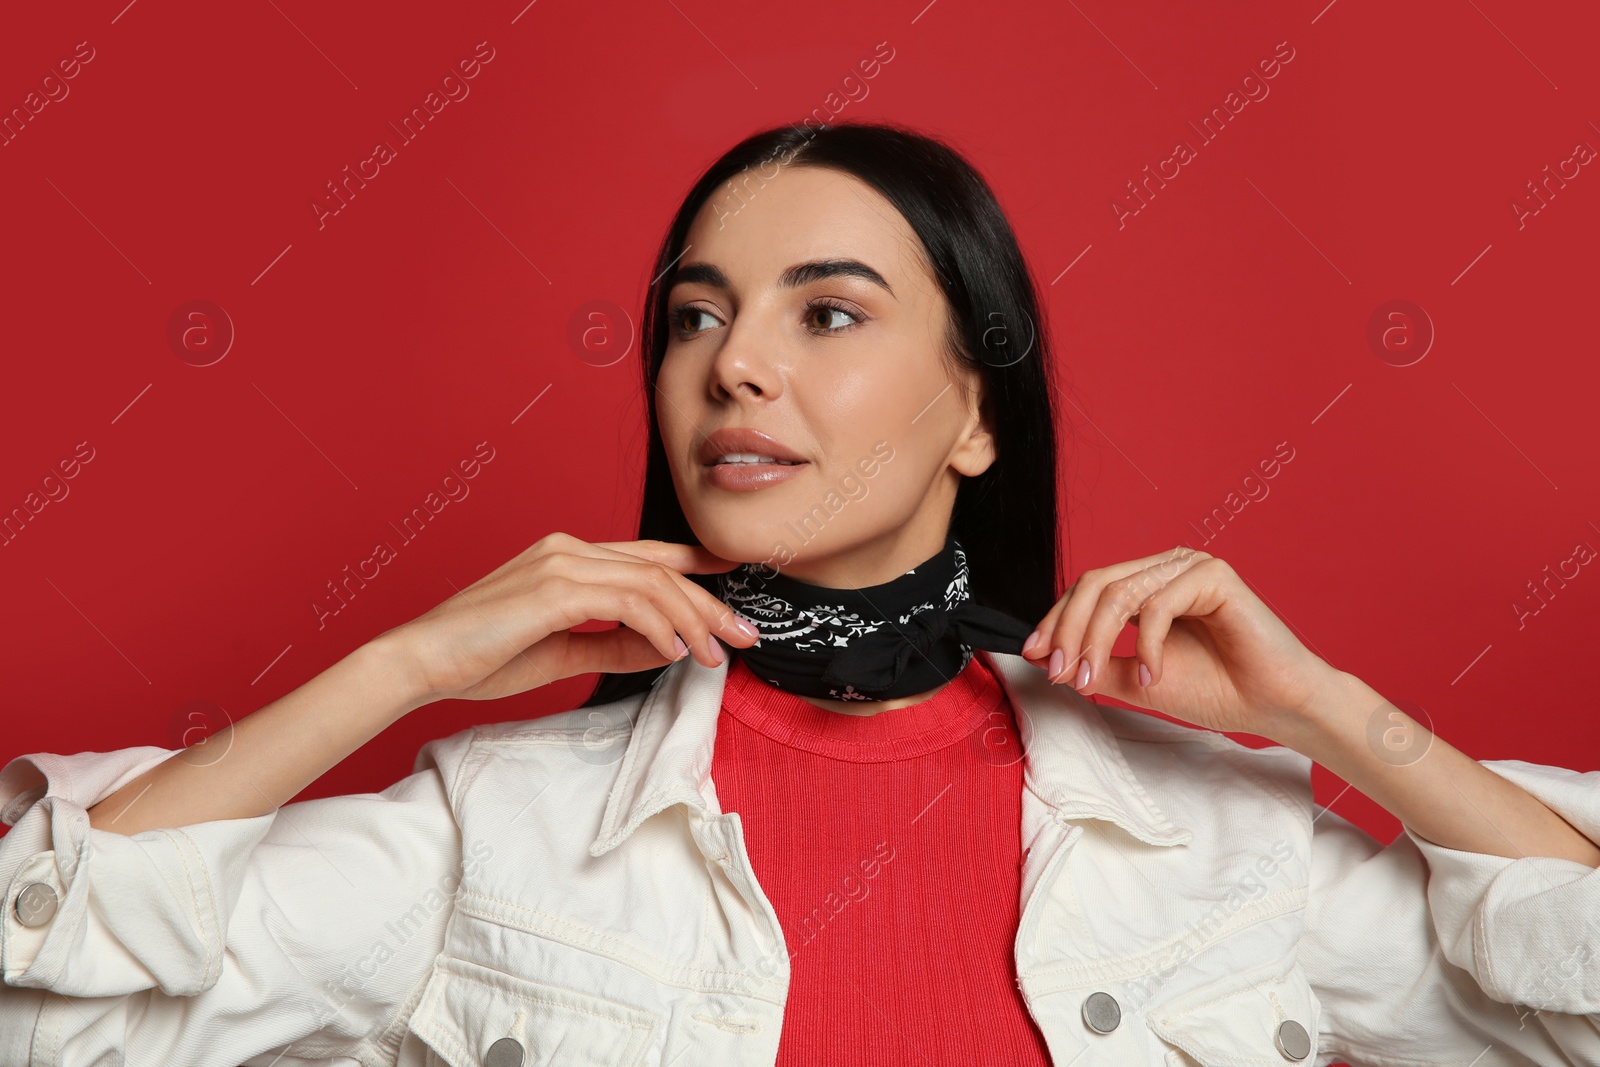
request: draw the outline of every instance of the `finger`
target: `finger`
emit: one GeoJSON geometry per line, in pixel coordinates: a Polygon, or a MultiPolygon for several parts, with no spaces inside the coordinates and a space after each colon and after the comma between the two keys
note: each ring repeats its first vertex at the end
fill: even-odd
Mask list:
{"type": "Polygon", "coordinates": [[[1068,586],[1066,591],[1055,603],[1050,605],[1050,609],[1022,642],[1023,648],[1027,650],[1028,642],[1038,639],[1034,648],[1023,652],[1023,657],[1030,660],[1045,659],[1050,656],[1050,635],[1056,631],[1056,620],[1061,619],[1061,609],[1072,595],[1072,587],[1068,586]]]}
{"type": "MultiPolygon", "coordinates": [[[[1083,649],[1070,683],[1084,695],[1103,691],[1112,659],[1111,651],[1130,619],[1148,609],[1152,598],[1169,589],[1200,562],[1194,555],[1184,557],[1167,557],[1167,565],[1159,564],[1106,583],[1092,609],[1083,633],[1083,649]]],[[[1151,638],[1145,636],[1150,626],[1140,625],[1140,635],[1148,648],[1151,638]]]]}
{"type": "MultiPolygon", "coordinates": [[[[670,578],[708,624],[707,632],[714,631],[719,638],[740,647],[749,647],[759,638],[759,632],[753,624],[743,619],[726,604],[701,586],[685,577],[675,564],[688,561],[693,573],[706,573],[707,563],[716,564],[710,570],[723,569],[719,564],[738,565],[713,555],[703,548],[666,542],[643,541],[637,542],[603,543],[588,546],[620,562],[648,567],[670,578]],[[645,546],[644,554],[634,554],[627,546],[645,546]],[[624,547],[613,548],[613,543],[624,547]]],[[[695,648],[691,635],[679,630],[685,641],[695,648]]],[[[577,559],[598,558],[593,554],[575,554],[577,559]]]]}
{"type": "Polygon", "coordinates": [[[680,633],[690,650],[699,649],[705,665],[714,666],[719,662],[711,651],[708,620],[662,567],[642,561],[615,561],[588,556],[563,556],[549,561],[550,573],[539,583],[537,636],[522,633],[525,617],[532,614],[526,589],[517,589],[495,600],[493,611],[506,619],[509,635],[496,626],[502,637],[521,638],[514,647],[521,647],[592,620],[620,622],[642,634],[669,663],[680,657],[675,645],[680,633]]]}
{"type": "MultiPolygon", "coordinates": [[[[619,558],[633,557],[650,561],[666,567],[677,574],[725,572],[739,566],[738,562],[719,557],[703,547],[656,540],[641,540],[626,542],[596,542],[592,547],[609,551],[619,558]]],[[[747,648],[760,636],[753,624],[740,625],[741,619],[732,609],[697,584],[680,578],[680,586],[716,620],[718,633],[747,648]]]]}
{"type": "Polygon", "coordinates": [[[1203,557],[1207,554],[1181,546],[1176,549],[1082,573],[1057,602],[1036,630],[1044,639],[1027,658],[1047,666],[1059,662],[1060,667],[1049,675],[1051,681],[1071,680],[1078,668],[1083,631],[1104,584],[1154,566],[1166,573],[1179,565],[1172,560],[1191,554],[1203,557]],[[1058,661],[1053,655],[1058,649],[1062,654],[1058,661]]]}
{"type": "Polygon", "coordinates": [[[614,565],[630,569],[632,573],[617,585],[618,609],[611,617],[649,636],[669,662],[677,659],[673,641],[680,637],[701,663],[709,667],[719,666],[726,657],[712,633],[714,628],[731,626],[732,612],[728,607],[668,567],[640,561],[614,565]],[[664,644],[658,637],[664,633],[664,644]]]}
{"type": "Polygon", "coordinates": [[[1145,600],[1142,607],[1142,621],[1133,657],[1109,657],[1104,665],[1099,668],[1093,691],[1138,706],[1163,710],[1160,692],[1150,692],[1158,682],[1164,667],[1164,646],[1174,621],[1185,616],[1199,617],[1211,614],[1228,602],[1228,591],[1218,579],[1226,565],[1218,558],[1199,561],[1145,600]],[[1139,676],[1141,665],[1150,668],[1148,683],[1139,676]]]}
{"type": "Polygon", "coordinates": [[[645,540],[594,543],[594,547],[634,556],[671,567],[681,573],[715,573],[728,571],[740,565],[738,561],[725,559],[714,554],[704,547],[657,540],[645,540]]]}
{"type": "Polygon", "coordinates": [[[1104,674],[1115,641],[1132,616],[1140,613],[1145,599],[1209,556],[1184,547],[1159,555],[1149,565],[1135,570],[1125,564],[1086,576],[1065,612],[1056,639],[1064,654],[1065,666],[1059,678],[1086,695],[1097,691],[1096,681],[1104,674]]]}
{"type": "MultiPolygon", "coordinates": [[[[697,612],[678,609],[678,618],[655,602],[662,596],[661,588],[648,588],[640,584],[637,574],[617,569],[647,564],[628,564],[590,558],[571,571],[550,576],[540,586],[540,596],[550,603],[549,614],[538,628],[544,637],[556,638],[589,621],[613,621],[635,630],[653,646],[657,654],[670,662],[680,658],[677,644],[680,629],[692,636],[704,631],[706,624],[697,612]]],[[[510,596],[496,605],[500,611],[514,615],[528,613],[526,596],[510,596]]],[[[683,642],[692,649],[698,637],[683,642]]]]}
{"type": "Polygon", "coordinates": [[[1095,678],[1095,692],[1139,707],[1154,708],[1159,698],[1139,683],[1138,673],[1140,662],[1137,657],[1111,656],[1095,678]]]}
{"type": "Polygon", "coordinates": [[[591,633],[561,631],[520,652],[462,695],[467,699],[497,699],[517,694],[567,678],[588,673],[633,673],[666,665],[662,655],[645,635],[625,626],[591,633]]]}
{"type": "Polygon", "coordinates": [[[571,668],[570,674],[593,673],[632,673],[661,667],[667,662],[651,641],[642,634],[627,627],[618,627],[609,630],[571,633],[566,651],[571,668]]]}
{"type": "Polygon", "coordinates": [[[1204,616],[1216,611],[1227,599],[1217,580],[1223,561],[1213,559],[1200,561],[1146,600],[1141,610],[1143,618],[1136,641],[1134,661],[1131,665],[1137,679],[1137,666],[1141,663],[1148,668],[1151,679],[1140,688],[1156,686],[1162,675],[1164,645],[1174,620],[1183,616],[1204,616]]]}
{"type": "Polygon", "coordinates": [[[1052,610],[1053,624],[1046,634],[1047,642],[1036,650],[1036,655],[1048,657],[1047,676],[1052,683],[1070,682],[1077,671],[1083,630],[1101,590],[1117,569],[1085,571],[1067,591],[1052,610]]]}

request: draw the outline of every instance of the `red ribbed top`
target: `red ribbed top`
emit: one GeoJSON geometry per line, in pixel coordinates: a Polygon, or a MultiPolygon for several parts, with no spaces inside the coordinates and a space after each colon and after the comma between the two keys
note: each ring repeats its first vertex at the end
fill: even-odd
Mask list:
{"type": "Polygon", "coordinates": [[[778,1067],[1001,1063],[1029,1067],[1050,1065],[1049,1053],[1016,985],[1014,945],[1019,920],[1021,751],[1012,708],[999,681],[976,652],[967,668],[929,700],[861,717],[821,709],[756,677],[737,654],[730,662],[715,742],[712,777],[723,810],[739,812],[753,871],[777,913],[790,954],[791,982],[777,1057],[778,1067]]]}

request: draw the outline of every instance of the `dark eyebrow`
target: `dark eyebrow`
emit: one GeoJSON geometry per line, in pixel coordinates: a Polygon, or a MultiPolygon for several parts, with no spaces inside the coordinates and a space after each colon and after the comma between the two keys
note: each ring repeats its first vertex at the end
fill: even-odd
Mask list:
{"type": "MultiPolygon", "coordinates": [[[[788,268],[778,277],[779,288],[794,289],[831,277],[857,277],[877,285],[893,296],[892,288],[879,272],[861,261],[846,258],[804,262],[788,268]]],[[[679,267],[670,278],[669,289],[679,284],[697,283],[725,290],[732,289],[727,276],[720,268],[708,263],[696,263],[679,267]]]]}

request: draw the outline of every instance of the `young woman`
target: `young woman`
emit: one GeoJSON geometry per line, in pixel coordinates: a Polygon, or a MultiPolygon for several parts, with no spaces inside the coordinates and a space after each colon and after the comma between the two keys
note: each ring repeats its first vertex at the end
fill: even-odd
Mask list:
{"type": "Polygon", "coordinates": [[[1222,559],[1181,548],[1084,572],[1060,595],[1049,350],[1033,284],[1008,223],[978,173],[940,142],[886,124],[770,129],[732,148],[692,188],[663,242],[648,295],[642,353],[651,439],[638,541],[590,543],[555,532],[425,615],[399,626],[202,746],[18,757],[0,771],[0,890],[0,1065],[476,1065],[1065,1064],[1600,1063],[1600,773],[1470,759],[1304,648],[1222,559]],[[411,775],[381,793],[287,803],[306,785],[398,718],[439,699],[494,699],[585,672],[603,675],[585,706],[532,721],[486,724],[427,744],[411,775]],[[1407,832],[1386,847],[1310,800],[1310,761],[1319,761],[1400,817],[1407,832]],[[1086,700],[1096,692],[1177,717],[1200,729],[1086,700]],[[1134,658],[1108,654],[1127,622],[1139,627],[1134,658]],[[1251,750],[1217,731],[1252,731],[1280,744],[1251,750]],[[621,622],[605,632],[572,632],[589,619],[621,622]]]}

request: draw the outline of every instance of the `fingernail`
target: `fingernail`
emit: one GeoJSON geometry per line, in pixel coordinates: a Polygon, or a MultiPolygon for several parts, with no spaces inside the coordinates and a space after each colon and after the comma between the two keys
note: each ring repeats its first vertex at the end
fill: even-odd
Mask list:
{"type": "Polygon", "coordinates": [[[1027,639],[1022,648],[1022,654],[1025,656],[1029,655],[1041,640],[1040,636],[1037,632],[1033,632],[1027,639]]]}
{"type": "Polygon", "coordinates": [[[725,654],[721,645],[713,635],[708,638],[711,655],[716,664],[722,664],[725,659],[725,654]]]}
{"type": "Polygon", "coordinates": [[[1081,690],[1087,683],[1091,673],[1089,661],[1085,658],[1081,662],[1075,683],[1073,688],[1081,690]]]}
{"type": "Polygon", "coordinates": [[[1141,687],[1148,687],[1151,682],[1151,673],[1148,667],[1142,662],[1140,662],[1138,672],[1141,687]]]}
{"type": "Polygon", "coordinates": [[[690,651],[679,635],[675,634],[674,643],[674,648],[676,653],[675,660],[680,659],[690,651]]]}
{"type": "Polygon", "coordinates": [[[1049,663],[1047,673],[1047,677],[1053,682],[1057,681],[1057,676],[1063,669],[1065,664],[1064,653],[1060,648],[1053,650],[1049,663]]]}
{"type": "Polygon", "coordinates": [[[757,628],[749,622],[741,617],[735,616],[734,625],[747,636],[754,638],[759,637],[759,632],[757,628]]]}

